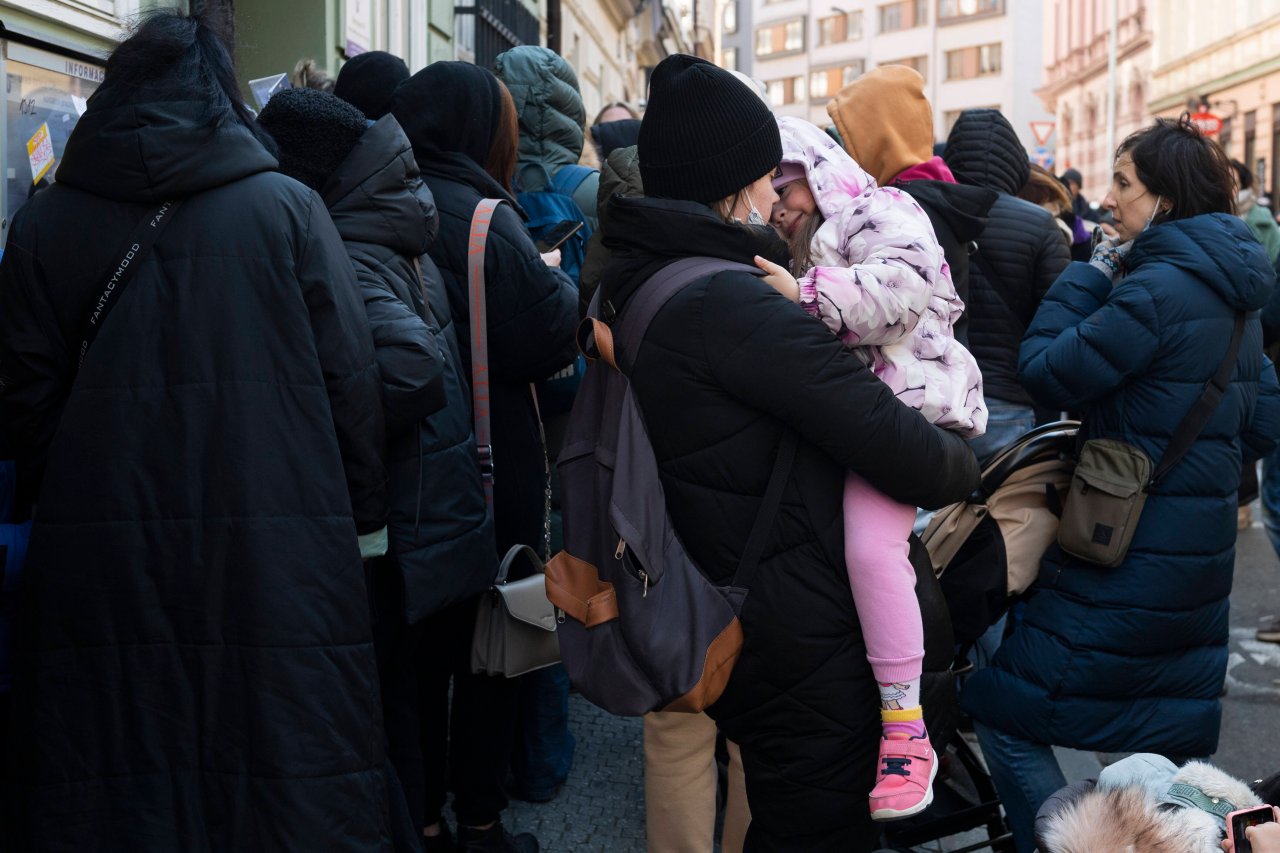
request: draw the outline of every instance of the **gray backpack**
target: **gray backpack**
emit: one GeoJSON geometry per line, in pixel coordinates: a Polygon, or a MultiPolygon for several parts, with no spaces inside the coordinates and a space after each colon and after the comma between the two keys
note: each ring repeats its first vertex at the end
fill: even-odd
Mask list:
{"type": "Polygon", "coordinates": [[[690,283],[730,269],[760,274],[756,268],[717,259],[691,257],[665,267],[641,286],[612,328],[599,319],[595,301],[579,338],[592,361],[578,392],[557,466],[561,482],[565,549],[546,564],[546,594],[558,610],[560,650],[572,683],[593,703],[614,714],[634,716],[656,710],[700,712],[716,701],[724,690],[744,642],[738,615],[777,512],[799,442],[791,430],[784,431],[771,477],[736,572],[728,586],[716,586],[699,570],[679,539],[668,515],[657,463],[628,375],[651,320],[668,300],[690,283]]]}

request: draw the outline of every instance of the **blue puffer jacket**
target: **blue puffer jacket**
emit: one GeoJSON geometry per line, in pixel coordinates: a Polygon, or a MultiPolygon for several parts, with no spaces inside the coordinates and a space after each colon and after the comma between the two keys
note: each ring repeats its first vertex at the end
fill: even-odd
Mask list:
{"type": "MultiPolygon", "coordinates": [[[[961,703],[977,720],[1029,740],[1084,749],[1207,756],[1217,749],[1221,709],[1219,699],[1228,657],[1228,596],[1231,590],[1236,534],[1236,495],[1242,458],[1264,454],[1280,433],[1280,388],[1261,351],[1261,329],[1255,312],[1248,320],[1235,373],[1225,397],[1189,452],[1150,494],[1125,562],[1115,569],[1100,568],[1064,555],[1055,544],[1048,551],[1022,626],[1004,643],[992,666],[970,678],[961,703]]],[[[1072,263],[1048,292],[1020,348],[1020,379],[1039,404],[1055,409],[1084,410],[1088,436],[1124,439],[1159,461],[1172,433],[1223,359],[1236,311],[1258,312],[1269,298],[1275,278],[1264,250],[1239,218],[1215,213],[1153,226],[1137,239],[1127,259],[1128,274],[1115,285],[1087,263],[1072,263]]]]}

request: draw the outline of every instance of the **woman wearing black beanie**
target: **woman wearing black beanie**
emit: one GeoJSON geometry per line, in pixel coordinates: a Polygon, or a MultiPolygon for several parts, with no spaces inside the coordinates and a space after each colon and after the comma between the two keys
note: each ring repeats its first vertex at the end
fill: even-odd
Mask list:
{"type": "MultiPolygon", "coordinates": [[[[477,204],[486,197],[507,201],[495,211],[485,254],[485,267],[494,478],[493,517],[497,557],[517,542],[538,547],[544,532],[545,453],[530,384],[548,378],[574,360],[578,292],[569,278],[540,255],[523,225],[523,214],[510,191],[518,144],[518,122],[510,94],[492,72],[465,62],[436,62],[414,75],[396,89],[391,111],[403,128],[440,213],[439,235],[428,251],[443,276],[468,381],[470,377],[470,321],[467,268],[470,223],[477,204]]],[[[459,848],[468,851],[537,851],[533,835],[509,836],[499,820],[508,803],[503,787],[512,744],[515,698],[510,680],[470,672],[470,648],[477,604],[475,597],[427,619],[428,645],[439,650],[438,660],[422,675],[422,736],[428,776],[426,830],[438,832],[449,780],[459,829],[459,848]],[[451,780],[444,779],[446,743],[451,780]],[[448,690],[453,679],[452,710],[448,690]]],[[[426,851],[449,849],[438,835],[426,838],[426,851]]],[[[459,565],[458,573],[472,571],[472,566],[459,565]]]]}
{"type": "MultiPolygon", "coordinates": [[[[934,427],[905,405],[827,330],[760,278],[747,272],[723,271],[687,285],[657,311],[629,372],[659,463],[668,509],[686,548],[711,579],[726,583],[733,574],[765,491],[784,433],[799,433],[799,449],[741,616],[746,642],[724,695],[707,711],[741,748],[752,817],[745,847],[754,851],[870,851],[878,838],[864,803],[875,781],[879,731],[877,688],[867,661],[844,568],[841,505],[845,469],[853,470],[899,502],[934,507],[962,498],[977,484],[976,462],[962,439],[934,427]]],[[[684,257],[712,257],[750,265],[756,256],[785,265],[786,245],[764,222],[776,198],[769,179],[782,158],[777,122],[758,96],[727,72],[692,56],[672,56],[656,67],[639,139],[640,170],[648,198],[614,198],[604,244],[614,252],[601,283],[602,310],[607,319],[626,311],[629,300],[666,266],[684,257]]]]}

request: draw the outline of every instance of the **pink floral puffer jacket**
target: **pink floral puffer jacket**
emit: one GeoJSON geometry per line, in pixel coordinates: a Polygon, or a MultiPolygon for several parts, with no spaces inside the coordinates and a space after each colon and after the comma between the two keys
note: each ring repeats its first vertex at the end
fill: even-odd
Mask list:
{"type": "Polygon", "coordinates": [[[826,324],[849,348],[858,348],[868,356],[874,372],[906,404],[921,411],[930,422],[972,438],[986,431],[987,413],[983,398],[981,373],[973,356],[954,338],[953,324],[963,310],[929,218],[911,197],[896,188],[881,187],[824,132],[812,124],[796,118],[779,117],[784,162],[803,164],[812,194],[825,221],[816,232],[811,248],[812,268],[799,277],[801,306],[826,324]]]}

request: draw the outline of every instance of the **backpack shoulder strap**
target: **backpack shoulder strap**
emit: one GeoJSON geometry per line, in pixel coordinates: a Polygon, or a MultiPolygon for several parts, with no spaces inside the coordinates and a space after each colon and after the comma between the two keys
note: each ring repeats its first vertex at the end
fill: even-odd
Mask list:
{"type": "Polygon", "coordinates": [[[627,303],[621,315],[614,323],[614,338],[619,367],[627,373],[651,322],[661,308],[677,293],[691,283],[724,271],[738,271],[760,276],[764,273],[754,266],[711,257],[691,257],[679,260],[664,267],[643,283],[627,303]]]}
{"type": "Polygon", "coordinates": [[[572,196],[586,179],[596,170],[580,165],[571,165],[560,168],[551,183],[551,188],[557,193],[568,196],[572,196]]]}

